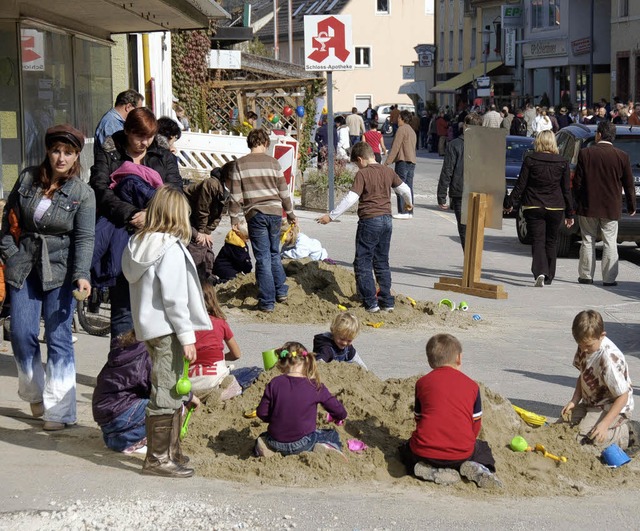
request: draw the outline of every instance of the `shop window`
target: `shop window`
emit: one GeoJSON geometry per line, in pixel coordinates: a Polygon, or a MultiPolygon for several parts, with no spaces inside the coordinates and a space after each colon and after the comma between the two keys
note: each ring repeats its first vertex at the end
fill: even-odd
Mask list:
{"type": "Polygon", "coordinates": [[[73,70],[70,63],[72,55],[71,37],[65,34],[57,33],[26,25],[21,25],[22,61],[22,84],[24,132],[25,166],[40,164],[45,157],[44,136],[46,130],[56,124],[65,123],[75,124],[75,110],[73,94],[73,70]]]}
{"type": "Polygon", "coordinates": [[[80,38],[73,38],[75,82],[76,127],[86,134],[87,138],[91,138],[99,121],[104,113],[112,107],[111,56],[110,49],[104,45],[80,38]]]}
{"type": "Polygon", "coordinates": [[[13,187],[21,168],[22,140],[19,109],[20,105],[19,86],[20,66],[15,21],[0,21],[0,174],[2,178],[0,194],[6,197],[13,187]]]}
{"type": "Polygon", "coordinates": [[[560,6],[561,0],[531,0],[531,25],[532,29],[544,29],[561,25],[560,24],[560,6]]]}
{"type": "Polygon", "coordinates": [[[621,17],[628,17],[629,15],[629,4],[628,0],[618,0],[618,16],[621,17]]]}
{"type": "Polygon", "coordinates": [[[363,67],[367,68],[371,67],[371,47],[355,47],[355,67],[363,67]]]}

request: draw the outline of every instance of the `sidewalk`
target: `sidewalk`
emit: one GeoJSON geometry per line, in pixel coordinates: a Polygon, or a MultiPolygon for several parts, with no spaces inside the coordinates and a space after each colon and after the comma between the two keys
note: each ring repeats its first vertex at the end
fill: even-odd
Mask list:
{"type": "MultiPolygon", "coordinates": [[[[370,486],[370,492],[353,492],[347,485],[344,491],[329,493],[276,488],[260,489],[199,478],[178,482],[140,476],[140,460],[107,451],[91,416],[91,396],[96,377],[106,358],[109,339],[92,337],[80,332],[76,344],[79,426],[54,434],[41,431],[41,422],[28,417],[28,405],[17,398],[16,369],[10,352],[0,352],[0,452],[2,456],[0,506],[3,513],[18,511],[49,511],[77,500],[85,507],[107,497],[114,511],[130,511],[130,499],[148,500],[165,493],[196,506],[228,507],[217,519],[221,522],[247,522],[246,527],[271,529],[296,523],[299,529],[424,529],[427,523],[436,529],[465,528],[583,528],[584,523],[623,529],[637,526],[637,493],[605,493],[599,498],[558,498],[514,500],[508,497],[489,503],[444,495],[426,499],[418,489],[399,492],[370,486]],[[617,504],[615,513],[608,504],[617,504]]],[[[517,243],[513,219],[505,219],[502,231],[486,230],[483,260],[483,280],[504,285],[508,300],[491,300],[432,289],[440,275],[461,276],[463,257],[452,212],[438,210],[434,194],[441,164],[439,157],[421,151],[415,175],[416,209],[412,220],[394,220],[391,261],[394,291],[417,299],[435,301],[445,298],[468,301],[470,312],[482,316],[478,326],[462,329],[445,329],[436,323],[416,330],[364,329],[355,344],[370,370],[382,378],[410,376],[426,372],[425,342],[435,332],[448,331],[462,341],[464,372],[518,405],[554,418],[571,396],[577,372],[571,365],[575,347],[570,328],[575,313],[586,308],[598,309],[605,318],[607,333],[626,355],[634,382],[640,381],[640,315],[638,266],[621,261],[617,288],[603,288],[597,271],[595,285],[578,285],[576,258],[559,259],[557,276],[552,286],[533,288],[528,247],[517,243]]],[[[262,365],[260,352],[291,339],[310,344],[313,335],[329,326],[255,323],[234,314],[228,317],[244,356],[238,365],[262,365]]],[[[332,258],[345,267],[352,267],[357,217],[345,215],[325,227],[314,223],[318,213],[299,211],[301,231],[322,241],[332,258]]],[[[214,248],[219,248],[228,225],[228,219],[216,230],[214,248]]],[[[8,528],[10,517],[0,518],[0,529],[8,528]]],[[[21,514],[13,524],[29,521],[21,514]]],[[[145,506],[152,520],[155,510],[145,506]]]]}

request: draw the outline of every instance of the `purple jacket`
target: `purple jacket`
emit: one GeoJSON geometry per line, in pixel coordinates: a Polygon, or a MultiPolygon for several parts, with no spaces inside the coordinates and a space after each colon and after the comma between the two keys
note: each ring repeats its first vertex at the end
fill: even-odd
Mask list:
{"type": "Polygon", "coordinates": [[[272,379],[267,385],[262,398],[257,409],[257,416],[262,420],[269,423],[268,432],[273,439],[280,442],[292,442],[297,441],[316,430],[317,407],[319,403],[337,421],[347,418],[347,413],[344,407],[329,391],[323,383],[318,390],[315,383],[303,377],[294,377],[283,374],[272,379]]]}
{"type": "Polygon", "coordinates": [[[96,387],[93,394],[92,407],[94,420],[101,426],[110,422],[133,405],[140,399],[149,398],[151,389],[151,361],[144,343],[138,342],[130,346],[113,348],[109,353],[107,362],[98,375],[96,387]]]}

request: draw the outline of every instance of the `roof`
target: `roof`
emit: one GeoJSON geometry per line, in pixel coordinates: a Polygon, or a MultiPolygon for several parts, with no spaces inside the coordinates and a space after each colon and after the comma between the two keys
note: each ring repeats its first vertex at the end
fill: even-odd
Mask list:
{"type": "MultiPolygon", "coordinates": [[[[340,14],[348,4],[350,0],[292,0],[292,35],[303,37],[304,31],[304,15],[313,15],[340,14]]],[[[263,0],[252,3],[252,18],[254,29],[254,34],[264,42],[272,42],[274,33],[273,22],[273,0],[263,0]]],[[[289,31],[288,18],[288,0],[278,0],[278,36],[287,35],[289,31]]]]}

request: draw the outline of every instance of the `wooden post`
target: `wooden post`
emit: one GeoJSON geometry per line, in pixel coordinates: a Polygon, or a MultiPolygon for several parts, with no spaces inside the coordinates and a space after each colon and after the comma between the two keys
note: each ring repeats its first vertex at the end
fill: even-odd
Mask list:
{"type": "Polygon", "coordinates": [[[435,289],[459,292],[487,298],[505,299],[509,296],[504,290],[502,285],[497,285],[481,282],[482,255],[484,243],[484,231],[487,207],[487,194],[481,193],[471,193],[469,200],[463,271],[462,278],[440,277],[439,281],[434,285],[435,289]]]}

